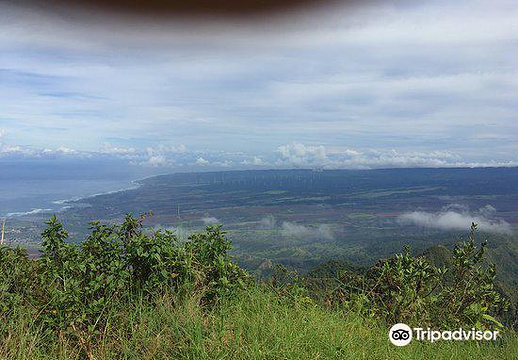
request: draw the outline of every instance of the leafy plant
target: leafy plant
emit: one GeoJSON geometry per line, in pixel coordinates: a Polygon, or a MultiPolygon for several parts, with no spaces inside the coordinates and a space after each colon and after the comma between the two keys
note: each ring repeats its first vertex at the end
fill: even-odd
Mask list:
{"type": "Polygon", "coordinates": [[[405,247],[405,252],[388,259],[379,261],[365,272],[346,270],[333,282],[327,284],[332,286],[326,301],[331,305],[342,306],[358,311],[369,317],[381,318],[390,323],[403,322],[411,324],[453,327],[462,326],[474,326],[478,328],[503,326],[497,319],[507,308],[508,302],[495,287],[495,272],[494,265],[487,262],[485,255],[486,241],[477,246],[475,237],[477,226],[472,224],[468,240],[454,247],[451,265],[447,267],[438,267],[422,256],[411,256],[409,247],[405,247]]]}
{"type": "Polygon", "coordinates": [[[477,225],[472,223],[468,240],[456,246],[453,251],[453,264],[445,281],[437,303],[445,322],[449,323],[474,325],[480,328],[488,325],[493,326],[502,326],[493,316],[506,310],[509,305],[507,299],[503,298],[495,286],[496,273],[494,264],[488,263],[485,256],[487,241],[482,242],[480,246],[476,246],[476,233],[477,225]]]}
{"type": "Polygon", "coordinates": [[[54,215],[47,223],[47,227],[42,234],[42,256],[37,260],[30,260],[24,250],[0,247],[0,264],[1,274],[0,285],[1,315],[5,315],[13,306],[32,306],[35,320],[49,335],[57,331],[75,335],[85,332],[96,335],[107,320],[105,315],[111,308],[131,303],[134,299],[144,296],[151,300],[167,292],[182,293],[201,290],[204,303],[215,303],[221,296],[230,294],[234,289],[243,287],[248,276],[244,271],[232,262],[228,253],[231,244],[220,227],[208,227],[205,232],[191,236],[188,241],[183,243],[170,231],[156,231],[145,233],[142,226],[145,216],[138,219],[128,214],[121,225],[108,225],[93,221],[90,234],[81,245],[67,243],[68,233],[54,215]]]}

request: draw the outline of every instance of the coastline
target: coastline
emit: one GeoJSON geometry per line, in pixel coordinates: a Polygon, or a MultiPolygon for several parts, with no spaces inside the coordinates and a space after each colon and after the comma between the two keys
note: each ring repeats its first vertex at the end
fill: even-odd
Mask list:
{"type": "Polygon", "coordinates": [[[14,211],[5,213],[1,217],[9,219],[25,218],[34,215],[48,215],[54,213],[62,213],[68,210],[82,206],[87,206],[86,201],[101,196],[113,194],[128,191],[135,190],[141,187],[143,179],[134,180],[128,181],[126,186],[113,190],[98,192],[89,195],[79,196],[75,196],[63,199],[53,200],[49,200],[45,207],[31,207],[24,211],[25,210],[14,211]],[[58,205],[58,207],[54,207],[54,205],[58,205]]]}
{"type": "Polygon", "coordinates": [[[94,198],[101,196],[114,194],[127,191],[136,190],[142,186],[141,180],[132,180],[129,187],[120,188],[120,189],[103,192],[95,193],[91,195],[81,196],[71,198],[67,199],[53,201],[52,203],[58,205],[68,205],[63,208],[72,208],[76,205],[81,203],[82,201],[94,198]]]}

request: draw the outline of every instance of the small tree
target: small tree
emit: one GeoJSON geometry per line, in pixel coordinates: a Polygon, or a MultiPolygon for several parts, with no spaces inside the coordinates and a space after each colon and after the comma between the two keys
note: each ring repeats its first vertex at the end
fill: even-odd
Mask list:
{"type": "Polygon", "coordinates": [[[405,322],[410,324],[448,327],[473,326],[480,328],[502,326],[495,318],[508,308],[508,300],[502,297],[495,287],[495,268],[493,264],[488,263],[485,256],[486,242],[477,247],[475,239],[477,225],[472,223],[468,240],[454,247],[451,266],[445,267],[438,267],[423,256],[412,256],[407,246],[403,254],[398,254],[389,259],[380,261],[363,274],[359,274],[347,271],[341,276],[339,288],[334,292],[333,300],[344,304],[353,305],[362,312],[370,316],[385,319],[388,323],[405,322]]]}
{"type": "Polygon", "coordinates": [[[449,324],[461,325],[465,324],[474,325],[480,328],[490,325],[503,326],[492,316],[506,310],[509,304],[507,300],[501,296],[495,287],[496,272],[494,264],[488,263],[485,256],[487,241],[482,242],[480,246],[476,246],[476,236],[477,224],[472,223],[468,240],[456,246],[453,251],[453,265],[444,281],[444,285],[438,297],[436,317],[449,324]]]}

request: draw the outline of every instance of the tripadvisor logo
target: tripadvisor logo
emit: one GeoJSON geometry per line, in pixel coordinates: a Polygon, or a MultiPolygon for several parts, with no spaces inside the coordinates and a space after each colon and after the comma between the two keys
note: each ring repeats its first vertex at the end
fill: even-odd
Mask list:
{"type": "Polygon", "coordinates": [[[389,332],[389,338],[392,343],[397,346],[405,346],[409,344],[412,339],[412,329],[408,325],[401,323],[393,325],[389,332]]]}
{"type": "Polygon", "coordinates": [[[395,346],[407,346],[412,340],[414,338],[419,341],[426,341],[435,342],[439,340],[454,341],[458,341],[475,340],[479,341],[483,340],[488,341],[497,339],[498,331],[492,331],[488,330],[484,331],[477,330],[473,328],[469,330],[460,329],[452,331],[444,331],[432,330],[429,328],[425,329],[417,327],[412,329],[407,324],[399,323],[389,329],[389,339],[395,346]]]}

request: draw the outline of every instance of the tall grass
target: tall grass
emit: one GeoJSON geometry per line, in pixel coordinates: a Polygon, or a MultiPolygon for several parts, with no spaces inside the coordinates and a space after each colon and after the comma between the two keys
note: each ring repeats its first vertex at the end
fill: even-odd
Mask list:
{"type": "Polygon", "coordinates": [[[353,312],[331,310],[307,301],[298,301],[280,296],[274,291],[258,286],[254,286],[240,292],[209,309],[200,304],[202,293],[181,297],[170,294],[165,294],[151,303],[144,297],[138,299],[130,306],[122,307],[114,306],[108,311],[106,324],[94,338],[78,333],[75,340],[64,336],[50,342],[22,308],[13,313],[7,322],[0,324],[0,359],[100,359],[262,359],[513,359],[518,348],[518,341],[514,333],[508,333],[497,342],[445,342],[429,343],[413,341],[408,347],[398,348],[388,342],[388,325],[364,318],[353,312]]]}

